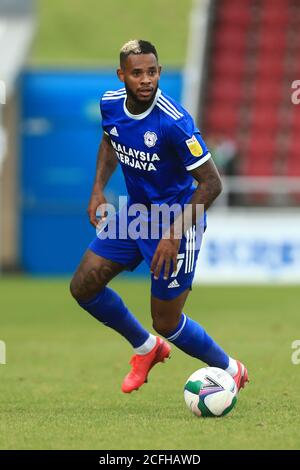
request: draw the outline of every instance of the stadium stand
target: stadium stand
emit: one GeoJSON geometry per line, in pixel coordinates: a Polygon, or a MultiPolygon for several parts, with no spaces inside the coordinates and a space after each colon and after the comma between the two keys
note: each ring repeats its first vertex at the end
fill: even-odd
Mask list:
{"type": "Polygon", "coordinates": [[[300,67],[297,59],[300,48],[298,32],[300,27],[300,2],[292,0],[243,0],[223,0],[213,2],[209,44],[207,54],[208,59],[206,81],[206,92],[201,113],[200,123],[206,135],[223,135],[235,139],[239,148],[238,165],[238,174],[246,176],[300,176],[300,107],[291,104],[291,87],[292,81],[300,78],[300,67]]]}

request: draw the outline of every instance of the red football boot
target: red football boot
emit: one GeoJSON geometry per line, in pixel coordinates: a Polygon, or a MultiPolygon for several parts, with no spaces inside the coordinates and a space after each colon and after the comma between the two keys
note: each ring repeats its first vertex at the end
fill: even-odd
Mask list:
{"type": "Polygon", "coordinates": [[[169,344],[164,341],[159,337],[157,337],[155,347],[148,353],[144,355],[139,355],[137,354],[132,357],[130,361],[132,368],[125,378],[122,384],[122,391],[125,393],[130,393],[134,390],[138,390],[147,380],[148,374],[152,367],[159,362],[164,362],[164,360],[170,356],[171,348],[169,344]]]}
{"type": "Polygon", "coordinates": [[[241,362],[237,360],[238,371],[234,377],[233,378],[237,386],[238,390],[239,391],[242,387],[243,389],[248,381],[249,383],[248,373],[247,369],[241,362]]]}

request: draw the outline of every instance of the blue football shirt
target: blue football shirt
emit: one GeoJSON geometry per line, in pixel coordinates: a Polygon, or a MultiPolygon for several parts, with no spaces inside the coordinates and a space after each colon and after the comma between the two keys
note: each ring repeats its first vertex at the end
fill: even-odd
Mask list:
{"type": "Polygon", "coordinates": [[[191,196],[194,190],[193,178],[189,172],[206,162],[211,156],[206,145],[188,112],[171,98],[158,89],[154,101],[146,111],[137,115],[131,114],[126,107],[126,91],[124,87],[116,91],[106,91],[102,97],[100,103],[103,130],[110,138],[123,172],[128,193],[130,197],[130,203],[141,203],[149,206],[153,204],[171,204],[175,203],[184,204],[191,196]]]}

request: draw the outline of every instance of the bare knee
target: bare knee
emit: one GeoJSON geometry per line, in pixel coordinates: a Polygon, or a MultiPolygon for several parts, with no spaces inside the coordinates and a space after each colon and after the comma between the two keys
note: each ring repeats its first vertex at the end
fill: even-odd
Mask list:
{"type": "Polygon", "coordinates": [[[78,301],[87,301],[92,298],[105,287],[106,283],[104,277],[99,275],[97,272],[92,270],[86,273],[78,270],[74,275],[71,281],[70,286],[70,292],[73,297],[78,301]]]}
{"type": "Polygon", "coordinates": [[[93,297],[93,293],[90,289],[86,289],[84,285],[80,282],[76,276],[77,275],[74,275],[70,283],[70,292],[73,298],[77,301],[84,301],[88,300],[93,297]]]}
{"type": "Polygon", "coordinates": [[[156,332],[162,336],[167,337],[176,329],[179,323],[180,315],[168,316],[170,315],[165,315],[157,313],[152,313],[153,323],[153,328],[156,332]]]}
{"type": "Polygon", "coordinates": [[[111,279],[121,272],[124,268],[122,265],[103,258],[88,250],[85,254],[77,270],[74,275],[70,284],[70,291],[72,296],[78,301],[87,301],[92,298],[106,286],[111,279]]]}
{"type": "Polygon", "coordinates": [[[76,284],[75,275],[74,275],[70,283],[69,288],[71,294],[73,298],[77,300],[78,294],[78,289],[76,284]]]}
{"type": "Polygon", "coordinates": [[[151,311],[153,322],[153,327],[156,332],[165,337],[169,337],[173,331],[177,329],[182,313],[183,308],[187,297],[189,293],[189,289],[187,289],[173,300],[168,300],[168,301],[159,299],[153,296],[151,298],[151,311]]]}

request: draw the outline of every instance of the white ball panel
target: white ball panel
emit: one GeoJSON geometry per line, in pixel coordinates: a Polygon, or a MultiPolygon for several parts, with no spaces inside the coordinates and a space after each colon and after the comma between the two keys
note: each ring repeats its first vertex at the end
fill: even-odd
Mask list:
{"type": "Polygon", "coordinates": [[[223,390],[207,396],[204,400],[204,402],[208,409],[216,416],[221,416],[225,409],[229,407],[230,406],[235,395],[230,391],[228,390],[223,390]]]}

